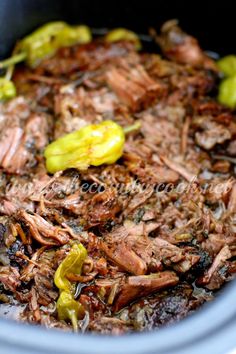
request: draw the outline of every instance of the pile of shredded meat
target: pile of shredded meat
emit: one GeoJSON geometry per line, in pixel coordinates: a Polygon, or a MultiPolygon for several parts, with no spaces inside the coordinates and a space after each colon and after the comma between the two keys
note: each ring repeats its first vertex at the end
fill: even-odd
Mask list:
{"type": "Polygon", "coordinates": [[[18,92],[17,98],[0,105],[0,299],[0,314],[8,313],[20,320],[55,328],[71,330],[71,324],[58,320],[55,304],[60,293],[54,284],[54,272],[69,252],[71,240],[78,240],[86,247],[89,257],[77,282],[75,298],[85,307],[86,315],[79,323],[81,331],[120,334],[131,331],[149,330],[178,321],[215,297],[217,290],[234,277],[236,270],[236,180],[235,175],[236,153],[236,122],[234,113],[217,102],[216,97],[219,74],[214,62],[200,48],[197,40],[186,34],[172,21],[162,27],[161,34],[154,37],[164,55],[137,52],[133,43],[126,40],[107,44],[100,38],[89,44],[60,49],[55,56],[43,61],[34,71],[21,65],[15,70],[14,79],[18,92]],[[125,127],[140,122],[140,127],[127,134],[123,156],[115,164],[89,168],[83,172],[73,169],[51,175],[46,172],[43,150],[53,140],[88,124],[110,119],[125,127]]]}

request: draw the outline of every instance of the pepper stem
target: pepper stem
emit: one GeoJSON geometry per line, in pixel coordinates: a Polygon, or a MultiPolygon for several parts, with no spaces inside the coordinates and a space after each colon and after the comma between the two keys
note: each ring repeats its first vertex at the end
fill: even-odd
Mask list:
{"type": "Polygon", "coordinates": [[[26,52],[20,52],[22,53],[16,54],[14,55],[9,58],[2,61],[0,61],[0,69],[8,68],[9,66],[14,65],[25,60],[27,56],[26,52]]]}
{"type": "Polygon", "coordinates": [[[71,311],[70,315],[70,319],[72,324],[73,330],[74,332],[78,332],[78,319],[75,312],[73,311],[71,311]]]}
{"type": "Polygon", "coordinates": [[[135,122],[134,124],[127,126],[123,128],[124,133],[126,134],[139,129],[141,126],[141,125],[140,121],[135,122]]]}

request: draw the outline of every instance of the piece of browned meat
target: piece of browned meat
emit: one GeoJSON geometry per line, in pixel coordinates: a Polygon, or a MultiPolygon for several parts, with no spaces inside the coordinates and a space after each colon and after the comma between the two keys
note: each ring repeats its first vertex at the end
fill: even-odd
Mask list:
{"type": "Polygon", "coordinates": [[[115,306],[115,311],[117,311],[136,299],[143,296],[147,296],[158,290],[171,286],[173,286],[177,284],[179,280],[178,276],[174,272],[167,271],[163,272],[149,275],[137,276],[128,277],[127,281],[122,287],[117,299],[115,306]]]}
{"type": "Polygon", "coordinates": [[[148,74],[143,67],[138,63],[135,67],[132,62],[131,65],[125,61],[121,61],[116,67],[112,67],[107,73],[107,80],[108,84],[120,99],[123,102],[133,111],[138,111],[150,105],[161,97],[165,94],[165,86],[153,80],[148,74]]]}
{"type": "Polygon", "coordinates": [[[216,71],[216,66],[213,61],[208,57],[204,53],[200,47],[198,41],[193,37],[185,33],[178,25],[178,20],[170,20],[163,25],[161,29],[161,35],[155,37],[158,43],[161,47],[165,55],[170,59],[179,63],[184,64],[188,64],[194,66],[205,66],[209,68],[214,68],[216,71]]]}
{"type": "Polygon", "coordinates": [[[0,166],[9,173],[22,174],[30,171],[30,168],[34,167],[37,163],[37,154],[40,154],[49,142],[49,135],[51,127],[51,118],[43,113],[32,112],[29,104],[22,96],[12,101],[7,107],[3,107],[2,119],[0,125],[1,125],[0,146],[0,166]],[[19,112],[15,113],[18,108],[19,112]]]}

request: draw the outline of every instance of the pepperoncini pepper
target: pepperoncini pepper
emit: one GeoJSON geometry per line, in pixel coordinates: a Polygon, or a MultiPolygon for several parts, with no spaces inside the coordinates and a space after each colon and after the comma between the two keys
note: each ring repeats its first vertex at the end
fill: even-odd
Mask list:
{"type": "Polygon", "coordinates": [[[90,29],[86,26],[71,26],[64,22],[57,21],[48,23],[42,26],[29,35],[22,39],[18,44],[16,48],[16,54],[10,58],[0,62],[0,68],[5,68],[9,66],[25,60],[28,66],[33,68],[37,66],[43,59],[51,57],[59,48],[73,45],[79,43],[87,43],[91,41],[91,33],[90,29]]]}
{"type": "Polygon", "coordinates": [[[57,301],[57,308],[58,316],[60,320],[70,320],[72,324],[74,331],[78,331],[78,319],[82,319],[84,316],[85,312],[83,306],[79,302],[74,299],[72,294],[71,293],[66,291],[62,291],[57,301]]]}
{"type": "Polygon", "coordinates": [[[68,291],[68,292],[73,291],[73,288],[70,282],[66,277],[67,274],[72,273],[78,275],[80,275],[84,261],[85,260],[87,256],[87,252],[83,245],[75,243],[66,257],[59,266],[56,271],[54,278],[55,285],[61,290],[68,291]]]}
{"type": "Polygon", "coordinates": [[[230,77],[236,75],[236,55],[229,55],[224,57],[219,60],[218,60],[217,64],[220,70],[226,77],[230,77]]]}
{"type": "Polygon", "coordinates": [[[236,109],[236,56],[234,55],[229,55],[217,61],[217,64],[220,70],[224,75],[225,77],[221,82],[219,86],[219,90],[218,101],[223,104],[232,109],[236,109]]]}
{"type": "Polygon", "coordinates": [[[67,274],[73,274],[80,275],[82,268],[84,262],[87,256],[87,252],[82,244],[74,243],[71,249],[66,257],[62,262],[57,269],[55,273],[54,280],[55,285],[60,289],[60,295],[57,301],[57,308],[58,316],[60,320],[70,320],[72,324],[74,331],[78,331],[78,319],[83,319],[85,312],[83,306],[79,302],[74,299],[74,294],[75,290],[74,287],[68,279],[66,278],[67,274]]]}
{"type": "Polygon", "coordinates": [[[0,78],[0,101],[4,101],[14,97],[16,96],[16,90],[15,86],[13,82],[5,78],[0,78]]]}
{"type": "Polygon", "coordinates": [[[121,126],[114,122],[108,120],[99,124],[89,125],[75,132],[68,134],[63,137],[58,139],[49,145],[45,150],[44,155],[46,159],[46,165],[48,172],[53,173],[70,168],[76,168],[81,170],[85,170],[90,166],[88,165],[98,166],[102,164],[111,164],[117,161],[121,157],[123,150],[125,139],[125,135],[121,126]]]}
{"type": "Polygon", "coordinates": [[[218,98],[219,102],[223,104],[232,109],[236,108],[236,74],[235,76],[229,77],[223,80],[220,84],[219,89],[219,93],[218,98]]]}
{"type": "Polygon", "coordinates": [[[131,41],[135,43],[135,46],[137,50],[140,50],[142,46],[138,36],[135,32],[128,30],[124,28],[117,28],[108,32],[105,37],[105,41],[108,42],[114,42],[124,40],[131,41]]]}

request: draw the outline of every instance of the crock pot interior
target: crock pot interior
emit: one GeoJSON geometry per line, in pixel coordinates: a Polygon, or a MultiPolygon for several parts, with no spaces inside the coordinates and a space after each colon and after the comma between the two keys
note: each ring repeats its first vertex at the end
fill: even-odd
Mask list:
{"type": "MultiPolygon", "coordinates": [[[[63,20],[73,23],[84,23],[95,28],[127,27],[143,34],[148,33],[148,28],[152,26],[158,28],[166,20],[172,18],[178,18],[182,27],[187,31],[198,38],[203,48],[223,54],[236,52],[233,36],[235,25],[236,4],[233,0],[221,2],[207,1],[173,1],[165,0],[140,2],[131,0],[110,1],[74,0],[0,0],[0,56],[4,57],[11,49],[16,40],[43,23],[52,20],[63,20]]],[[[201,353],[216,354],[225,352],[231,349],[236,342],[234,335],[236,324],[234,320],[236,313],[236,283],[231,283],[213,303],[205,306],[195,314],[175,325],[152,332],[115,337],[92,335],[75,335],[53,330],[47,331],[43,328],[16,323],[9,320],[0,319],[0,345],[1,353],[52,353],[111,354],[177,353],[201,353]],[[203,349],[199,348],[204,344],[203,349]]]]}

